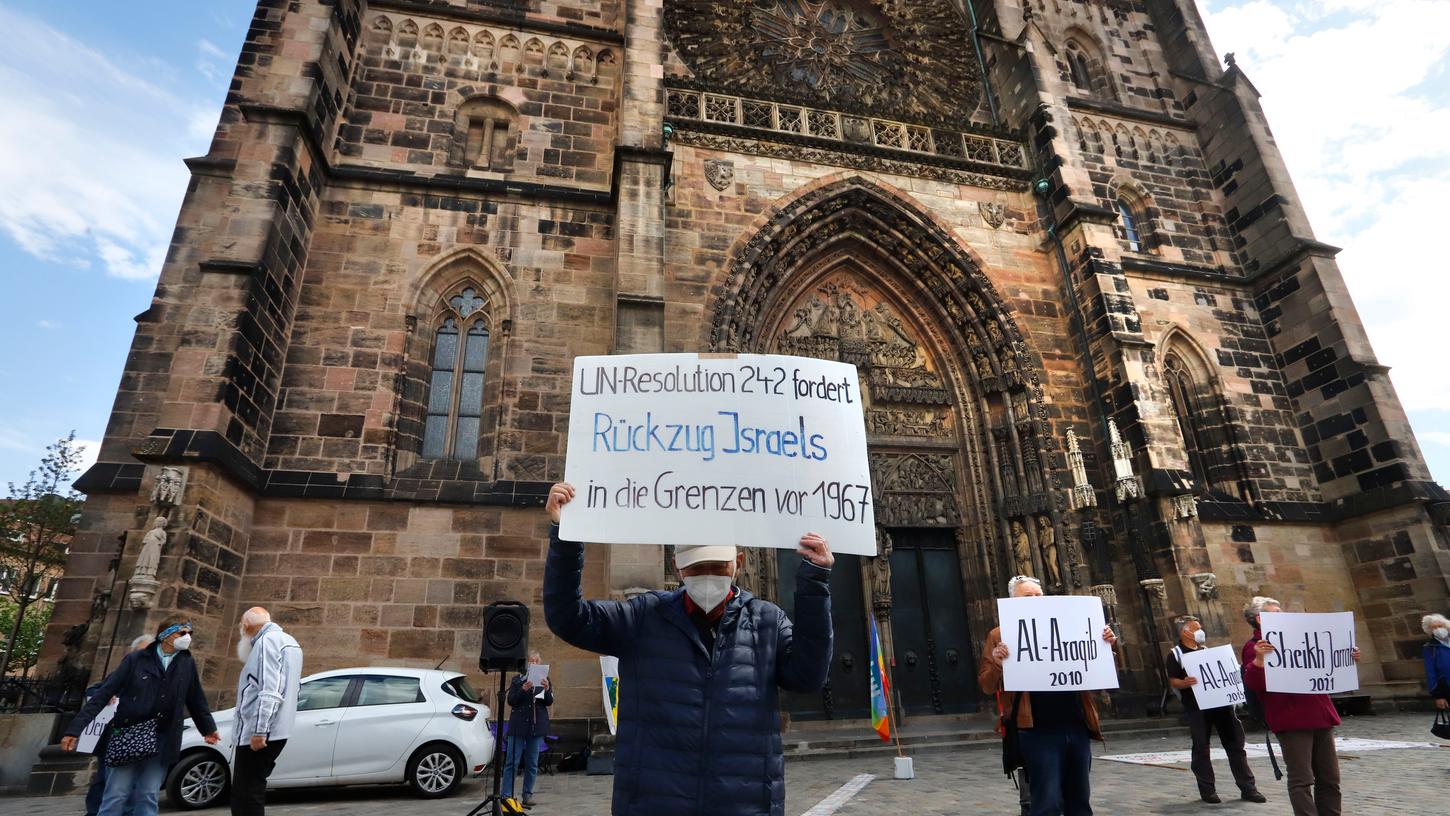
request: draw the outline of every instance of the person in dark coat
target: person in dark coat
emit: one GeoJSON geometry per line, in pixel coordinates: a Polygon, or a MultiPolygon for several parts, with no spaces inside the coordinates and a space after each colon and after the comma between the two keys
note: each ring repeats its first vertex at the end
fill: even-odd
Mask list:
{"type": "MultiPolygon", "coordinates": [[[[88,788],[85,800],[86,816],[98,816],[108,776],[108,767],[104,761],[105,752],[111,725],[107,723],[100,734],[92,754],[101,759],[97,763],[93,778],[88,788]]],[[[131,642],[130,651],[134,652],[145,648],[153,642],[153,635],[146,634],[137,637],[131,642]]],[[[134,795],[124,808],[123,816],[134,816],[136,803],[134,795]]],[[[100,687],[100,682],[86,689],[86,699],[90,699],[100,687]]]]}
{"type": "Polygon", "coordinates": [[[173,620],[162,625],[152,646],[129,654],[102,683],[65,730],[61,748],[73,752],[79,736],[114,696],[120,700],[112,723],[111,742],[118,740],[117,730],[155,720],[157,753],[126,765],[111,765],[98,816],[122,816],[130,799],[135,795],[134,816],[156,816],[158,805],[158,794],[168,768],[178,759],[185,708],[210,745],[220,742],[190,651],[192,628],[188,622],[173,620]]]}
{"type": "Polygon", "coordinates": [[[685,587],[671,592],[652,591],[624,601],[583,601],[580,584],[584,560],[582,545],[559,539],[560,510],[576,495],[573,486],[563,483],[552,486],[545,509],[554,523],[545,571],[544,606],[548,628],[564,641],[581,649],[618,657],[620,690],[612,812],[615,816],[662,814],[701,816],[784,816],[784,768],[777,689],[805,693],[820,691],[828,675],[833,644],[828,576],[834,560],[826,540],[811,532],[799,539],[799,551],[804,559],[796,575],[794,624],[779,607],[733,585],[742,559],[733,545],[676,547],[676,565],[685,587]]]}
{"type": "Polygon", "coordinates": [[[1438,614],[1433,614],[1422,617],[1422,629],[1431,639],[1422,650],[1425,666],[1428,690],[1439,710],[1450,710],[1450,619],[1438,614]]]}
{"type": "MultiPolygon", "coordinates": [[[[513,798],[514,782],[520,763],[524,766],[523,805],[531,808],[534,804],[533,792],[537,776],[539,758],[549,726],[549,708],[554,702],[551,683],[546,677],[538,689],[528,679],[527,674],[519,674],[512,680],[506,700],[512,709],[507,729],[507,753],[501,792],[504,798],[513,798]]],[[[541,654],[532,650],[527,658],[530,665],[541,665],[541,654]]]]}

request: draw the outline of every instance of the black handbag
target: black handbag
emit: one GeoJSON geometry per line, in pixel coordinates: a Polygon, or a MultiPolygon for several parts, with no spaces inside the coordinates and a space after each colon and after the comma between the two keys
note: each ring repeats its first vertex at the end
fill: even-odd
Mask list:
{"type": "Polygon", "coordinates": [[[1437,711],[1435,720],[1430,730],[1432,734],[1440,739],[1450,741],[1450,712],[1443,710],[1437,711]]]}
{"type": "Polygon", "coordinates": [[[1024,759],[1022,755],[1019,730],[1017,723],[1018,713],[1023,692],[1016,692],[1010,715],[1002,723],[1003,729],[1002,756],[1003,772],[1010,777],[1020,768],[1024,767],[1024,759]]]}
{"type": "Polygon", "coordinates": [[[133,724],[113,728],[109,737],[105,757],[106,766],[115,767],[131,765],[153,757],[159,753],[158,718],[153,718],[133,724]]]}

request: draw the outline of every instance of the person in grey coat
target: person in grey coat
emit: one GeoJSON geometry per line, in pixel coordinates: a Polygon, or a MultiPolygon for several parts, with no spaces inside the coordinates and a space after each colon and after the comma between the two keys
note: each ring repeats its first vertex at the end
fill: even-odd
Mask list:
{"type": "Polygon", "coordinates": [[[547,626],[563,641],[586,650],[619,657],[620,690],[612,814],[675,814],[693,816],[781,816],[784,812],[784,772],[778,688],[804,693],[818,691],[826,682],[833,646],[828,576],[834,560],[826,540],[811,532],[800,538],[798,551],[804,559],[796,575],[794,624],[779,606],[755,597],[733,583],[743,559],[734,546],[677,546],[675,559],[684,589],[643,594],[627,601],[583,601],[580,586],[584,558],[581,544],[559,540],[560,509],[576,495],[573,487],[563,482],[552,487],[545,507],[554,525],[545,569],[544,604],[547,626]]]}
{"type": "Polygon", "coordinates": [[[269,612],[261,607],[253,607],[244,613],[240,623],[237,656],[244,663],[237,685],[237,704],[233,722],[235,751],[230,805],[233,816],[264,816],[267,781],[292,732],[297,708],[303,653],[297,641],[271,620],[269,612]]]}

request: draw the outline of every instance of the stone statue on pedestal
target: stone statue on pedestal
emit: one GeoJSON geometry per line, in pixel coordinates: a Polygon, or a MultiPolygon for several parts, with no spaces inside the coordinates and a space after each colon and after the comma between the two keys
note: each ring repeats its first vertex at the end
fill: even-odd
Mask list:
{"type": "Polygon", "coordinates": [[[130,582],[129,596],[133,608],[149,608],[159,587],[159,583],[156,577],[161,555],[168,539],[165,529],[168,519],[164,516],[159,516],[154,519],[152,526],[143,539],[141,551],[136,563],[130,582]]]}
{"type": "Polygon", "coordinates": [[[1030,549],[1030,539],[1020,520],[1013,520],[1010,529],[1015,568],[1019,575],[1033,576],[1034,572],[1030,549]]]}
{"type": "Polygon", "coordinates": [[[1058,548],[1055,541],[1055,532],[1050,518],[1046,515],[1037,517],[1038,540],[1043,556],[1045,578],[1048,585],[1058,589],[1065,588],[1060,567],[1058,548]]]}

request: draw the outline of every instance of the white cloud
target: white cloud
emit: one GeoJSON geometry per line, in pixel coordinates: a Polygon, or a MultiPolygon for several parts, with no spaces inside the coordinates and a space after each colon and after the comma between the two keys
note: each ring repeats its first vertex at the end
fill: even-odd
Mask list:
{"type": "Polygon", "coordinates": [[[101,445],[101,441],[76,438],[74,443],[81,456],[77,467],[76,476],[82,475],[94,465],[97,461],[101,445]]]}
{"type": "Polygon", "coordinates": [[[218,46],[203,37],[197,44],[199,54],[195,67],[206,79],[214,81],[220,78],[224,69],[219,65],[218,60],[223,64],[229,62],[225,53],[218,46]]]}
{"type": "Polygon", "coordinates": [[[0,6],[0,30],[7,31],[6,48],[0,51],[0,86],[5,88],[5,103],[0,108],[0,190],[0,227],[27,253],[49,261],[99,269],[117,278],[153,280],[168,247],[172,226],[189,177],[180,157],[205,152],[210,132],[199,138],[199,103],[183,99],[141,75],[164,75],[140,58],[130,68],[34,18],[0,6]]]}
{"type": "Polygon", "coordinates": [[[36,325],[40,328],[48,330],[53,330],[61,327],[56,323],[45,319],[41,319],[36,322],[36,325]]]}
{"type": "Polygon", "coordinates": [[[1428,443],[1443,446],[1450,447],[1450,431],[1424,431],[1416,434],[1416,439],[1422,443],[1428,443]]]}
{"type": "MultiPolygon", "coordinates": [[[[1205,21],[1219,51],[1231,51],[1259,91],[1274,137],[1288,164],[1301,199],[1320,240],[1344,247],[1339,264],[1381,362],[1394,368],[1396,389],[1407,410],[1450,410],[1450,378],[1443,377],[1443,349],[1450,337],[1441,305],[1450,301],[1450,264],[1434,248],[1433,238],[1444,231],[1438,214],[1450,174],[1450,93],[1440,80],[1450,63],[1450,4],[1441,0],[1350,0],[1276,5],[1263,0],[1232,4],[1217,0],[1203,3],[1205,21]]],[[[1450,435],[1422,429],[1421,439],[1450,435]]]]}

